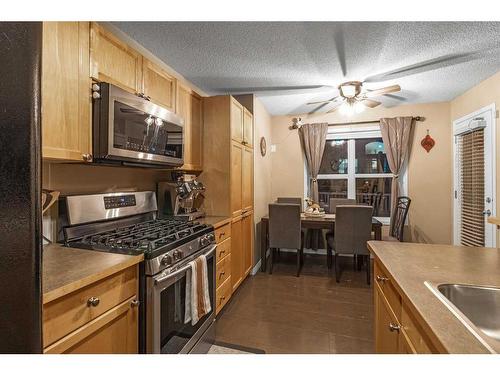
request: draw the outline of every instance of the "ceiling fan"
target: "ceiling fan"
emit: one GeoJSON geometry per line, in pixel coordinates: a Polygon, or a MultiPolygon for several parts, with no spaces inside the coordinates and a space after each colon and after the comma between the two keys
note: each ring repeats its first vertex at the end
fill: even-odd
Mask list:
{"type": "Polygon", "coordinates": [[[371,90],[362,91],[363,82],[359,81],[349,81],[338,85],[339,95],[331,99],[322,101],[309,102],[308,105],[313,105],[318,104],[323,106],[329,103],[337,102],[341,104],[326,112],[329,113],[339,110],[342,114],[350,114],[362,112],[366,107],[370,108],[374,108],[382,104],[381,102],[371,99],[372,98],[392,93],[401,91],[401,87],[398,85],[393,85],[382,88],[371,90]]]}

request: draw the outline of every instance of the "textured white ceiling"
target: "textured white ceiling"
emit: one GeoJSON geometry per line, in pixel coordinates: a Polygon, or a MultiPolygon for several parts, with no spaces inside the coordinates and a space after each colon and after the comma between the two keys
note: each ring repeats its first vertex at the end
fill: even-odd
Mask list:
{"type": "Polygon", "coordinates": [[[367,80],[363,87],[371,89],[398,83],[403,88],[399,94],[379,98],[385,106],[413,103],[448,101],[500,70],[500,22],[276,22],[115,22],[113,24],[145,47],[186,78],[209,94],[256,92],[271,114],[298,114],[316,110],[321,112],[331,109],[331,104],[320,108],[304,104],[309,101],[327,99],[337,95],[337,85],[348,80],[367,80]]]}

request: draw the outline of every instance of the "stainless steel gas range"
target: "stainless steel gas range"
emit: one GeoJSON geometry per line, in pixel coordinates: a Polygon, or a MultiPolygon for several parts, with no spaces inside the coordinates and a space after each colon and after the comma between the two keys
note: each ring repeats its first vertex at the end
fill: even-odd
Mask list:
{"type": "Polygon", "coordinates": [[[157,205],[155,193],[148,191],[69,196],[62,201],[60,207],[60,220],[66,246],[92,250],[135,255],[143,253],[145,260],[140,273],[140,340],[139,345],[141,353],[181,353],[204,352],[209,348],[214,338],[215,296],[215,251],[216,247],[213,227],[195,221],[189,222],[157,218],[157,205]],[[186,279],[190,261],[202,254],[207,258],[209,293],[212,306],[212,311],[200,319],[196,325],[184,322],[186,287],[186,279]]]}

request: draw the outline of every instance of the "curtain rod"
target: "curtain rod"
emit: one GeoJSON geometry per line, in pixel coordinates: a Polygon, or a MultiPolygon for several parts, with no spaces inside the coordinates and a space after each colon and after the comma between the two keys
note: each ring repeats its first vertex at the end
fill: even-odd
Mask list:
{"type": "MultiPolygon", "coordinates": [[[[369,121],[359,121],[355,122],[335,123],[329,123],[328,126],[333,126],[352,125],[365,124],[376,123],[380,123],[380,120],[373,120],[369,121]]],[[[293,125],[289,128],[292,129],[298,129],[301,124],[301,118],[294,118],[293,121],[293,125]]],[[[416,121],[421,121],[421,122],[425,120],[425,118],[420,116],[416,116],[412,118],[416,121]]]]}

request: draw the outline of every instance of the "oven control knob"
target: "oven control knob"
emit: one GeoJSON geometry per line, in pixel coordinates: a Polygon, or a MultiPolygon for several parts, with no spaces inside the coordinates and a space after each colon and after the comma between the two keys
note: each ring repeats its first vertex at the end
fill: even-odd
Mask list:
{"type": "Polygon", "coordinates": [[[214,233],[211,233],[207,235],[208,238],[211,243],[215,241],[215,237],[214,233]]]}
{"type": "Polygon", "coordinates": [[[176,250],[173,252],[173,256],[174,260],[178,260],[182,259],[182,252],[178,250],[176,250]]]}
{"type": "Polygon", "coordinates": [[[161,263],[163,266],[167,266],[172,264],[172,256],[170,255],[166,255],[161,259],[161,263]]]}
{"type": "Polygon", "coordinates": [[[206,246],[210,244],[210,241],[208,237],[207,236],[203,236],[202,238],[201,236],[200,242],[201,246],[206,246]]]}

